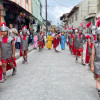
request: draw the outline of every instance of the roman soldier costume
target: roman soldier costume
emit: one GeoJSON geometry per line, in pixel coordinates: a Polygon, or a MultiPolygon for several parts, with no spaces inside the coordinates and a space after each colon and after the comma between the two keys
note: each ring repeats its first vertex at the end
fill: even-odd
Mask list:
{"type": "MultiPolygon", "coordinates": [[[[16,61],[15,63],[16,58],[12,58],[13,52],[13,47],[12,42],[14,41],[12,37],[10,35],[9,37],[7,32],[7,35],[6,37],[1,37],[0,40],[1,56],[0,61],[1,59],[2,63],[7,65],[6,68],[7,71],[11,69],[12,69],[13,66],[13,71],[12,75],[15,75],[16,73],[16,67],[15,69],[16,65],[16,61]],[[10,64],[12,63],[13,63],[11,67],[10,64]]],[[[0,67],[0,74],[2,71],[3,74],[2,79],[0,79],[1,81],[0,82],[4,82],[6,79],[6,72],[3,72],[3,71],[0,67]]],[[[6,27],[3,23],[3,26],[1,26],[0,31],[2,32],[6,32],[7,31],[8,32],[8,27],[6,27]]]]}
{"type": "Polygon", "coordinates": [[[68,40],[69,44],[69,48],[72,55],[73,45],[73,38],[74,38],[73,34],[73,30],[71,29],[69,29],[68,40]]]}
{"type": "MultiPolygon", "coordinates": [[[[82,34],[77,34],[75,39],[76,43],[76,48],[77,56],[79,55],[77,54],[83,53],[83,47],[85,36],[81,33],[82,34]]],[[[79,27],[78,30],[83,31],[83,28],[81,27],[79,27]]],[[[83,61],[83,59],[81,59],[82,61],[81,60],[82,65],[85,65],[83,61]]],[[[76,56],[76,61],[78,61],[78,58],[76,56]]]]}
{"type": "Polygon", "coordinates": [[[20,56],[23,56],[24,59],[22,63],[25,64],[23,63],[27,63],[27,56],[26,58],[24,57],[28,55],[26,54],[25,54],[28,50],[28,42],[29,36],[27,34],[27,29],[24,27],[23,26],[22,33],[26,33],[26,35],[21,34],[23,35],[21,37],[20,35],[21,41],[21,47],[20,52],[20,56]],[[21,53],[24,52],[24,54],[21,53]]]}

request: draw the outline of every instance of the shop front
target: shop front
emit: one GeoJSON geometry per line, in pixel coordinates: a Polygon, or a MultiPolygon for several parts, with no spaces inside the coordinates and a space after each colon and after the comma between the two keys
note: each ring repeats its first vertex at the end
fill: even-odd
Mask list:
{"type": "Polygon", "coordinates": [[[10,25],[8,24],[13,24],[14,27],[18,30],[23,29],[21,28],[25,25],[27,25],[28,28],[30,28],[30,22],[32,22],[32,18],[35,17],[30,13],[20,6],[16,4],[16,3],[11,1],[5,0],[6,2],[3,3],[3,6],[5,13],[4,19],[8,27],[10,25]],[[30,20],[30,15],[32,17],[30,20]]]}

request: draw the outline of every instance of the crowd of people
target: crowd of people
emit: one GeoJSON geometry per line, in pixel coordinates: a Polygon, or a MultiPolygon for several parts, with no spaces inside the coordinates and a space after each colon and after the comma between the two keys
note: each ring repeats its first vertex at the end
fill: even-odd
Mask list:
{"type": "Polygon", "coordinates": [[[79,28],[72,29],[72,27],[70,27],[67,33],[68,37],[67,35],[67,41],[69,45],[69,50],[73,56],[74,55],[75,55],[75,59],[76,63],[78,63],[78,59],[80,55],[81,57],[81,62],[84,67],[87,63],[89,67],[89,71],[90,69],[93,73],[93,75],[96,81],[96,88],[98,92],[99,96],[99,100],[100,98],[100,21],[98,21],[96,26],[92,25],[90,21],[87,25],[84,25],[84,24],[78,27],[79,28]],[[83,61],[83,51],[86,52],[85,61],[83,61]],[[84,45],[87,41],[86,51],[84,51],[85,49],[84,50],[84,45]]]}
{"type": "Polygon", "coordinates": [[[98,21],[96,26],[92,25],[90,21],[87,25],[82,24],[77,28],[73,29],[73,28],[69,26],[69,29],[65,32],[61,32],[61,33],[58,31],[53,32],[55,33],[50,32],[48,33],[47,40],[47,47],[49,51],[52,47],[52,43],[53,45],[54,50],[55,48],[55,52],[58,52],[62,50],[65,50],[65,45],[66,43],[69,47],[70,54],[75,56],[75,62],[78,63],[78,59],[81,58],[81,64],[84,66],[86,66],[87,63],[89,67],[89,71],[90,69],[92,73],[93,72],[94,79],[96,80],[96,88],[98,92],[99,96],[100,99],[100,21],[98,21]],[[83,60],[84,56],[83,58],[84,55],[83,51],[85,52],[86,56],[85,54],[85,61],[83,60]],[[84,44],[85,44],[87,43],[87,44],[85,47],[84,44]],[[83,48],[86,47],[86,49],[83,48]],[[85,49],[87,51],[84,51],[85,49]]]}
{"type": "Polygon", "coordinates": [[[0,29],[2,35],[0,39],[0,78],[0,83],[1,83],[5,82],[6,78],[6,72],[11,69],[13,68],[13,72],[12,75],[16,75],[16,69],[17,69],[15,53],[15,48],[20,50],[20,56],[24,57],[23,58],[22,64],[28,64],[27,58],[28,58],[27,54],[29,45],[32,44],[34,49],[41,48],[38,50],[41,50],[46,44],[46,48],[49,50],[53,49],[52,48],[56,51],[54,52],[58,52],[65,49],[66,43],[69,47],[69,50],[71,54],[71,55],[75,55],[75,60],[77,64],[79,56],[81,56],[81,64],[84,66],[88,63],[89,68],[94,74],[96,80],[96,84],[99,96],[100,98],[100,26],[100,21],[98,21],[97,24],[97,26],[94,26],[91,24],[90,23],[85,26],[84,24],[82,27],[82,25],[77,28],[73,29],[71,26],[66,32],[55,31],[46,33],[42,31],[37,32],[31,31],[27,29],[27,26],[25,26],[18,32],[15,28],[14,29],[12,24],[9,25],[9,29],[6,25],[6,23],[2,23],[0,29]],[[83,46],[87,41],[86,53],[85,62],[83,59],[83,51],[86,49],[82,48],[85,46],[83,46]],[[90,31],[86,31],[86,28],[88,30],[90,31]]]}

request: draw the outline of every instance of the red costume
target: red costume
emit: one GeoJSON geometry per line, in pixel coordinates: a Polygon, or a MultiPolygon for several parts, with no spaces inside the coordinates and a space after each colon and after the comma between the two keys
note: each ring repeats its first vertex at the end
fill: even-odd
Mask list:
{"type": "Polygon", "coordinates": [[[58,37],[54,37],[53,44],[54,49],[56,49],[56,48],[59,44],[60,42],[61,44],[61,40],[60,36],[58,37]]]}

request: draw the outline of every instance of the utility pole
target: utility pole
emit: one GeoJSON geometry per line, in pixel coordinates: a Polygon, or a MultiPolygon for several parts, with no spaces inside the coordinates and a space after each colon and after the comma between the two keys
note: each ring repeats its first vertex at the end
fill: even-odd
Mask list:
{"type": "Polygon", "coordinates": [[[45,0],[46,10],[45,8],[46,14],[46,35],[47,33],[47,28],[48,30],[47,25],[47,0],[45,0]]]}

